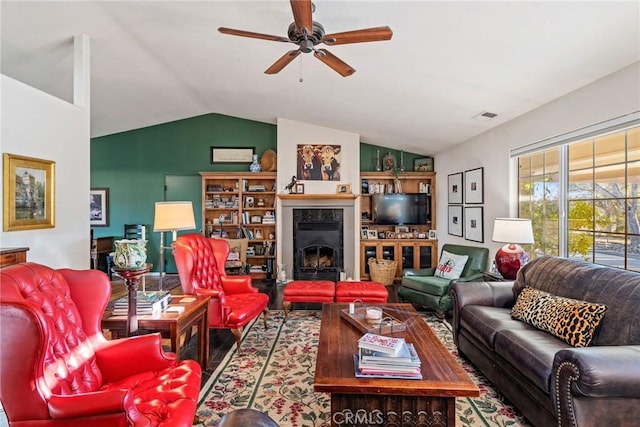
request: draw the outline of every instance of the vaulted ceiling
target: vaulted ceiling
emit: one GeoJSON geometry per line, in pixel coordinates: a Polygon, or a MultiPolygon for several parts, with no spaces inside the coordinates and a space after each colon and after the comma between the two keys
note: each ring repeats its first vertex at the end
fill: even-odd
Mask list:
{"type": "Polygon", "coordinates": [[[330,33],[387,25],[394,31],[390,41],[324,47],[357,70],[351,77],[342,77],[310,54],[302,54],[275,76],[263,72],[287,51],[296,47],[290,44],[225,35],[216,30],[222,26],[285,37],[293,16],[288,0],[269,1],[43,1],[1,1],[2,73],[65,99],[72,99],[72,35],[87,34],[91,40],[91,134],[100,136],[209,113],[217,113],[270,123],[281,117],[361,134],[361,141],[429,155],[459,143],[640,60],[640,1],[507,2],[405,1],[315,1],[314,18],[330,33]],[[484,110],[498,115],[489,120],[473,118],[484,110]]]}

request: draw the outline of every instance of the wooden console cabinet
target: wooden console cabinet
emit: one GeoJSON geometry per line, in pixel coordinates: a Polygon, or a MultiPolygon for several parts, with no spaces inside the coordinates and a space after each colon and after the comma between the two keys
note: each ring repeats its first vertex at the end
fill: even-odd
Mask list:
{"type": "Polygon", "coordinates": [[[271,273],[276,274],[273,270],[276,257],[276,182],[277,177],[275,172],[200,172],[202,179],[202,209],[203,231],[206,237],[219,236],[232,239],[245,237],[249,239],[248,244],[249,253],[246,258],[253,277],[261,279],[267,277],[270,265],[271,273]]]}
{"type": "Polygon", "coordinates": [[[0,268],[5,267],[27,261],[26,252],[30,249],[27,247],[17,247],[13,248],[0,248],[0,268]]]}
{"type": "Polygon", "coordinates": [[[390,170],[383,172],[362,172],[360,177],[362,188],[360,207],[361,215],[360,264],[360,276],[362,280],[370,279],[368,263],[368,259],[372,257],[393,260],[397,261],[396,281],[401,278],[403,269],[410,268],[428,268],[436,265],[438,256],[438,241],[429,233],[436,230],[436,201],[435,197],[436,175],[432,172],[398,172],[396,177],[390,170]],[[388,192],[413,193],[425,193],[429,196],[427,209],[430,219],[426,225],[399,226],[376,225],[374,216],[373,203],[373,194],[388,192]],[[376,238],[372,238],[371,233],[365,238],[365,228],[371,232],[375,231],[376,238]]]}

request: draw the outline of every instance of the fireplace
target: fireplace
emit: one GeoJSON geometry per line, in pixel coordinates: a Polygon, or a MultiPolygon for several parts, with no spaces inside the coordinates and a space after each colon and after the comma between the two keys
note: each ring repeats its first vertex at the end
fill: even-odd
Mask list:
{"type": "Polygon", "coordinates": [[[343,238],[343,209],[293,209],[293,274],[295,280],[328,280],[335,281],[339,280],[339,274],[343,267],[343,255],[344,251],[343,238]]]}
{"type": "Polygon", "coordinates": [[[277,244],[278,263],[284,265],[292,279],[300,277],[296,271],[296,264],[299,258],[304,263],[294,238],[294,232],[297,239],[299,232],[313,235],[311,230],[299,230],[301,224],[306,229],[310,225],[315,228],[325,227],[319,234],[324,238],[328,236],[339,237],[340,241],[336,244],[318,240],[305,245],[308,254],[307,263],[312,265],[313,271],[309,270],[304,272],[309,278],[320,277],[315,274],[315,266],[326,269],[323,273],[323,277],[331,277],[325,280],[339,280],[340,271],[353,271],[355,275],[359,270],[359,241],[360,233],[355,233],[359,212],[356,208],[356,196],[350,197],[327,194],[320,198],[306,195],[297,195],[279,194],[278,214],[281,235],[277,244]],[[337,252],[328,252],[325,248],[339,247],[337,252]],[[331,259],[331,265],[327,265],[327,259],[331,259]],[[296,215],[293,211],[299,211],[296,215]]]}

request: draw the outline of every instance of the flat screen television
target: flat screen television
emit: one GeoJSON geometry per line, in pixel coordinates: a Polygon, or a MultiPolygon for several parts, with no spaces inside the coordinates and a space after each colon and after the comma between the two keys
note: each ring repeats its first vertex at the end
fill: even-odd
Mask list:
{"type": "Polygon", "coordinates": [[[393,193],[389,194],[373,194],[374,223],[378,225],[422,225],[427,224],[430,220],[428,197],[427,193],[393,193]]]}

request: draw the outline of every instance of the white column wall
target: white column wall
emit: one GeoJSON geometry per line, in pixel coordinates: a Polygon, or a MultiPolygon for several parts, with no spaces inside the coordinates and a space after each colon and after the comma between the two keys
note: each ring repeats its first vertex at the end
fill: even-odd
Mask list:
{"type": "MultiPolygon", "coordinates": [[[[75,98],[82,106],[72,104],[1,74],[1,133],[0,146],[2,152],[55,161],[55,228],[5,232],[0,232],[0,247],[28,247],[27,260],[58,268],[86,269],[90,266],[89,217],[88,213],[90,177],[90,109],[88,104],[89,96],[89,60],[88,37],[80,36],[76,43],[76,68],[77,77],[85,83],[76,86],[76,91],[83,90],[75,98]]],[[[4,192],[4,171],[2,176],[4,192]]],[[[0,211],[4,213],[4,205],[0,211]]]]}

